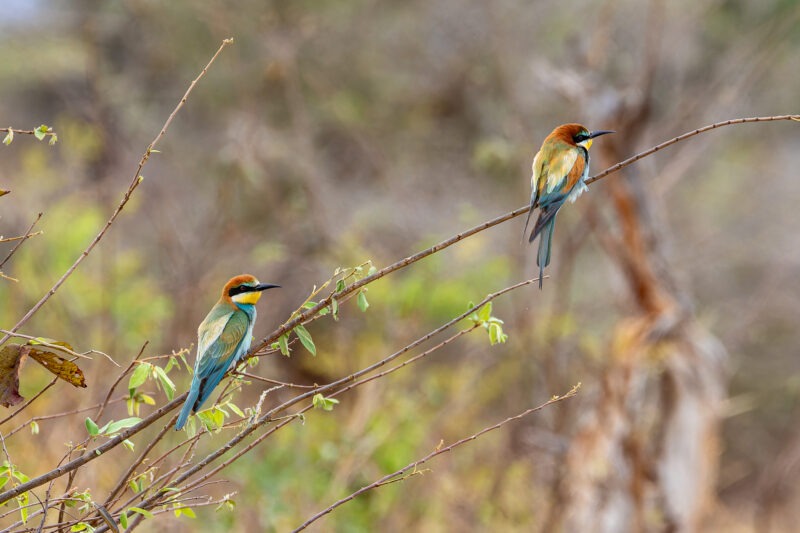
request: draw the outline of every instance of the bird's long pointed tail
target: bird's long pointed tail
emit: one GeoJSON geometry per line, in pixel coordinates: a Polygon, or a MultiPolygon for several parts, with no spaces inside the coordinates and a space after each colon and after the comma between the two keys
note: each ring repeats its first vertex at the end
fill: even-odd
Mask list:
{"type": "Polygon", "coordinates": [[[536,208],[536,204],[532,201],[527,215],[525,225],[523,229],[522,235],[522,239],[524,240],[531,217],[532,214],[536,208]]]}
{"type": "Polygon", "coordinates": [[[539,267],[539,288],[542,289],[543,283],[543,272],[545,267],[549,264],[551,256],[551,243],[554,231],[555,223],[555,217],[553,216],[548,219],[545,223],[538,228],[541,235],[538,249],[537,260],[537,264],[539,267]]]}
{"type": "Polygon", "coordinates": [[[184,426],[195,406],[197,402],[199,391],[199,381],[193,380],[186,400],[182,408],[175,426],[175,430],[181,430],[184,426]]]}

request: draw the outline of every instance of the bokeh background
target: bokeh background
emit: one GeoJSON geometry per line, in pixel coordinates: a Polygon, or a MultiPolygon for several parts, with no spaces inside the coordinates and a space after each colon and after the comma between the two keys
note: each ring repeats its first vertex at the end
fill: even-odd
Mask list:
{"type": "MultiPolygon", "coordinates": [[[[531,159],[543,138],[559,123],[578,121],[593,129],[618,129],[593,146],[594,172],[666,139],[714,121],[800,112],[800,6],[794,0],[610,1],[525,2],[517,0],[160,2],[141,0],[102,3],[7,0],[0,8],[0,123],[22,129],[48,123],[59,135],[55,147],[21,135],[0,151],[0,187],[13,192],[0,199],[0,234],[21,235],[40,211],[43,234],[28,241],[2,270],[19,281],[0,280],[0,328],[10,328],[70,265],[111,213],[134,173],[140,155],[223,37],[236,38],[198,86],[143,173],[146,180],[98,248],[22,332],[68,341],[79,350],[98,349],[127,365],[147,340],[146,357],[191,346],[198,326],[228,277],[245,271],[282,286],[259,303],[258,340],[271,331],[337,268],[371,260],[379,268],[527,202],[531,159]]],[[[583,383],[581,395],[471,443],[429,465],[432,471],[372,492],[338,509],[318,524],[317,531],[793,531],[799,514],[800,277],[800,125],[792,121],[726,127],[676,145],[600,182],[559,217],[553,262],[543,291],[525,287],[494,303],[510,341],[494,347],[478,333],[380,381],[344,396],[334,412],[316,412],[279,433],[220,475],[228,482],[206,489],[212,496],[235,492],[236,511],[201,509],[197,520],[164,515],[141,526],[148,531],[284,531],[364,484],[425,455],[440,442],[458,439],[583,383]]],[[[369,286],[367,313],[348,303],[340,321],[320,320],[310,326],[320,354],[263,357],[255,373],[298,383],[328,382],[384,357],[464,310],[468,303],[535,274],[534,250],[521,242],[522,221],[517,217],[369,286]]],[[[64,443],[85,438],[82,415],[41,421],[38,436],[22,430],[6,442],[19,469],[32,477],[50,469],[64,453],[64,443]]],[[[60,383],[25,413],[0,427],[4,434],[28,419],[99,403],[118,370],[101,357],[81,364],[90,387],[82,391],[60,383]]],[[[98,467],[81,473],[73,484],[101,496],[118,474],[98,467]]],[[[30,398],[51,379],[30,363],[22,368],[21,393],[30,398]]],[[[264,386],[254,382],[236,400],[240,406],[253,405],[264,386]]],[[[188,386],[188,372],[171,371],[180,391],[188,386]]],[[[119,402],[107,416],[126,417],[119,402]]]]}

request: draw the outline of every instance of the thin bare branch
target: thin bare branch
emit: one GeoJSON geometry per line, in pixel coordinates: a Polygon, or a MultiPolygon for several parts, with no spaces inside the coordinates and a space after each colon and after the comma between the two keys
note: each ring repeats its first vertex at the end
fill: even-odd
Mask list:
{"type": "Polygon", "coordinates": [[[470,436],[461,439],[445,447],[439,447],[421,459],[413,462],[400,469],[377,480],[365,486],[314,515],[292,531],[295,533],[304,529],[317,520],[328,514],[338,507],[352,500],[365,492],[384,485],[409,471],[415,471],[418,467],[439,455],[449,452],[455,448],[474,440],[492,431],[496,430],[513,421],[518,420],[530,414],[540,410],[550,405],[577,396],[580,383],[567,393],[561,396],[555,396],[548,401],[536,407],[530,408],[514,416],[509,417],[470,436]]]}
{"type": "MultiPolygon", "coordinates": [[[[323,309],[329,306],[334,299],[339,301],[346,296],[356,292],[365,286],[393,272],[397,271],[463,240],[473,235],[528,212],[530,206],[526,205],[457,234],[431,247],[392,264],[346,287],[342,290],[331,294],[317,303],[314,307],[305,310],[284,324],[251,348],[248,357],[274,343],[282,335],[290,331],[298,325],[308,322],[323,309]]],[[[708,125],[681,135],[614,165],[586,180],[587,185],[593,183],[639,160],[664,148],[697,135],[723,126],[755,122],[763,122],[785,120],[800,121],[800,115],[783,115],[779,116],[756,117],[733,119],[708,125]]]]}
{"type": "Polygon", "coordinates": [[[610,167],[586,180],[587,185],[599,180],[629,165],[662,149],[705,132],[725,126],[748,123],[791,120],[794,121],[800,121],[800,115],[782,115],[778,116],[754,117],[733,119],[715,123],[690,131],[659,144],[610,167]]]}
{"type": "Polygon", "coordinates": [[[39,214],[19,241],[9,253],[3,260],[0,264],[1,269],[5,264],[16,252],[23,243],[29,238],[42,233],[41,231],[33,233],[32,234],[32,230],[42,217],[44,215],[40,212],[39,214]]]}
{"type": "MultiPolygon", "coordinates": [[[[244,429],[216,451],[210,454],[176,478],[175,485],[180,484],[202,470],[212,462],[229,451],[264,424],[276,422],[275,415],[304,400],[310,399],[314,394],[338,390],[341,387],[357,381],[357,379],[381,367],[467,317],[494,299],[510,291],[535,282],[537,278],[524,281],[491,294],[458,316],[401,349],[381,360],[367,367],[341,379],[299,395],[270,410],[244,429]]],[[[244,455],[276,431],[297,418],[296,414],[285,419],[241,449],[232,457],[186,486],[179,489],[185,491],[210,478],[244,455]]],[[[154,507],[165,495],[156,494],[142,502],[141,507],[147,509],[154,507]]],[[[307,411],[312,406],[306,406],[300,413],[307,411]]],[[[97,533],[101,533],[104,529],[99,529],[97,533]]],[[[448,340],[440,345],[447,344],[448,340]]]]}
{"type": "MultiPolygon", "coordinates": [[[[125,192],[121,201],[111,216],[91,242],[81,253],[75,261],[44,296],[11,328],[10,332],[16,332],[46,303],[72,274],[104,236],[128,202],[133,193],[142,181],[141,171],[178,112],[186,102],[189,95],[198,81],[204,76],[217,57],[227,45],[232,43],[233,39],[225,39],[199,75],[192,81],[187,90],[155,138],[149,145],[141,158],[136,171],[130,184],[125,192]]],[[[11,337],[6,333],[0,341],[0,345],[4,344],[11,337]]]]}

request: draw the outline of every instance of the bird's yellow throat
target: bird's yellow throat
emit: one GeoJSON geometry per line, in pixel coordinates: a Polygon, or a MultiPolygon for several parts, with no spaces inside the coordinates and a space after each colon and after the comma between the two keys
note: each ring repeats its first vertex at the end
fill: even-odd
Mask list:
{"type": "Polygon", "coordinates": [[[245,293],[238,294],[232,297],[232,300],[237,303],[246,304],[256,304],[259,300],[261,296],[261,292],[249,292],[245,293]]]}

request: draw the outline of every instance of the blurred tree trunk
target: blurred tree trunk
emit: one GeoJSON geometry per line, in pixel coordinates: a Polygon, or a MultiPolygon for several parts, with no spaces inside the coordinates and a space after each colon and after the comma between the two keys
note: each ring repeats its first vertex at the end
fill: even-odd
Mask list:
{"type": "MultiPolygon", "coordinates": [[[[551,519],[565,531],[590,531],[614,533],[629,531],[697,531],[705,512],[713,501],[718,451],[719,407],[725,392],[725,351],[718,341],[697,322],[690,309],[687,295],[678,288],[667,271],[662,236],[653,215],[653,203],[645,183],[628,172],[606,180],[620,235],[612,237],[610,229],[599,226],[598,237],[622,272],[630,292],[633,312],[615,326],[598,396],[580,426],[567,454],[558,491],[560,508],[551,519]]],[[[614,120],[618,133],[611,142],[597,143],[602,161],[618,161],[624,159],[617,146],[634,146],[648,108],[642,103],[635,113],[614,120]]]]}

